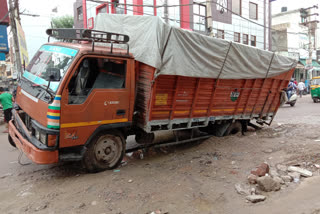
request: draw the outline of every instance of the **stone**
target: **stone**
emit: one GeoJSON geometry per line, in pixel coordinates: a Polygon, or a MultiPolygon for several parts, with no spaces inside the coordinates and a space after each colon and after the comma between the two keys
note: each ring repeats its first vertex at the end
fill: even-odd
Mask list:
{"type": "Polygon", "coordinates": [[[293,172],[297,172],[301,174],[301,176],[307,177],[311,177],[313,175],[311,171],[298,167],[293,166],[289,166],[291,167],[288,167],[288,171],[293,172]]]}
{"type": "Polygon", "coordinates": [[[130,179],[129,181],[128,179],[128,183],[132,183],[134,181],[130,179]]]}
{"type": "Polygon", "coordinates": [[[262,152],[266,153],[272,153],[274,151],[271,149],[267,149],[262,152]]]}
{"type": "Polygon", "coordinates": [[[248,186],[246,186],[242,184],[237,183],[239,184],[235,184],[235,188],[238,194],[243,195],[250,195],[250,187],[248,186]]]}
{"type": "Polygon", "coordinates": [[[279,163],[276,167],[277,169],[281,171],[286,172],[288,168],[287,167],[287,166],[280,164],[279,163]]]}
{"type": "Polygon", "coordinates": [[[261,202],[262,201],[266,200],[266,196],[260,195],[250,195],[246,197],[247,200],[253,203],[261,202]]]}
{"type": "Polygon", "coordinates": [[[256,189],[255,188],[251,188],[250,190],[250,194],[253,195],[257,194],[256,193],[256,189]]]}
{"type": "Polygon", "coordinates": [[[320,167],[320,165],[318,164],[314,164],[315,167],[319,169],[320,167]]]}
{"type": "Polygon", "coordinates": [[[300,173],[296,172],[290,172],[289,174],[288,172],[288,177],[289,175],[292,179],[292,180],[296,179],[300,179],[300,175],[301,177],[300,173]]]}
{"type": "Polygon", "coordinates": [[[97,201],[92,201],[91,204],[92,206],[96,206],[97,205],[97,201]]]}
{"type": "Polygon", "coordinates": [[[291,182],[293,180],[291,176],[287,175],[283,175],[285,176],[281,176],[282,180],[285,182],[291,182]]]}
{"type": "Polygon", "coordinates": [[[254,170],[251,171],[251,174],[255,175],[260,177],[265,175],[265,174],[269,173],[269,165],[265,163],[262,163],[261,165],[254,170]]]}
{"type": "Polygon", "coordinates": [[[277,191],[281,188],[281,184],[269,176],[264,176],[259,178],[258,177],[257,181],[259,188],[263,191],[268,192],[273,191],[277,191]]]}
{"type": "Polygon", "coordinates": [[[80,209],[86,206],[85,203],[81,202],[83,203],[80,203],[74,206],[74,208],[79,209],[80,209]]]}
{"type": "Polygon", "coordinates": [[[39,206],[35,208],[35,211],[38,211],[43,210],[47,208],[49,203],[47,202],[45,202],[39,206]]]}
{"type": "Polygon", "coordinates": [[[24,197],[34,194],[33,193],[29,192],[28,192],[24,192],[19,196],[24,197]]]}
{"type": "Polygon", "coordinates": [[[248,176],[248,180],[250,184],[256,184],[257,182],[257,180],[258,176],[251,174],[248,176]]]}
{"type": "Polygon", "coordinates": [[[284,184],[285,183],[283,179],[277,176],[273,177],[273,180],[281,184],[284,184]]]}
{"type": "Polygon", "coordinates": [[[269,169],[271,170],[269,172],[270,176],[275,177],[279,177],[279,172],[278,174],[277,170],[273,169],[269,169]]]}

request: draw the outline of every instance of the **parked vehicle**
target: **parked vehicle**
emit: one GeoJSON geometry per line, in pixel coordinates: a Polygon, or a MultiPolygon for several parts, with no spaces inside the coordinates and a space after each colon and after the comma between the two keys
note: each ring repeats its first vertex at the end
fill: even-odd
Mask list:
{"type": "Polygon", "coordinates": [[[313,77],[311,81],[311,87],[310,85],[311,91],[311,97],[315,103],[319,102],[320,100],[320,76],[316,76],[318,77],[313,77]]]}
{"type": "MultiPolygon", "coordinates": [[[[117,167],[121,162],[126,150],[126,137],[135,134],[137,142],[141,144],[140,148],[151,145],[156,131],[171,130],[176,132],[182,130],[190,132],[190,139],[180,138],[177,134],[175,143],[204,139],[213,135],[223,136],[241,131],[245,131],[251,120],[270,125],[280,105],[280,92],[286,87],[295,67],[295,62],[288,58],[254,48],[204,36],[199,34],[169,27],[152,16],[152,23],[145,17],[133,17],[128,22],[120,24],[134,35],[139,34],[140,39],[133,37],[132,44],[140,45],[132,47],[133,55],[129,51],[129,35],[93,30],[65,29],[53,29],[47,30],[48,35],[60,39],[82,41],[78,43],[55,42],[43,45],[30,62],[19,83],[16,100],[20,108],[13,111],[13,119],[9,124],[9,139],[34,162],[40,164],[50,164],[62,161],[81,160],[88,171],[94,172],[117,167]],[[139,19],[139,31],[130,23],[133,19],[139,19]],[[110,43],[110,47],[94,45],[98,42],[110,43]],[[114,44],[125,45],[125,49],[114,48],[114,44]],[[199,129],[209,135],[196,134],[199,129]],[[175,42],[186,42],[180,46],[175,42]]],[[[108,26],[113,24],[114,17],[106,20],[108,26]]]]}

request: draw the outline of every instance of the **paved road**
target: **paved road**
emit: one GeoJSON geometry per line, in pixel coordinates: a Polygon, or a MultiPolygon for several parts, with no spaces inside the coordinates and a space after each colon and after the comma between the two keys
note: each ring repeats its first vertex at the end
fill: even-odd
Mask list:
{"type": "Polygon", "coordinates": [[[315,124],[319,124],[320,118],[320,103],[314,103],[312,99],[310,94],[306,95],[305,94],[302,98],[298,98],[298,100],[294,108],[289,105],[285,105],[281,107],[278,111],[278,112],[274,121],[278,123],[298,123],[315,124]]]}

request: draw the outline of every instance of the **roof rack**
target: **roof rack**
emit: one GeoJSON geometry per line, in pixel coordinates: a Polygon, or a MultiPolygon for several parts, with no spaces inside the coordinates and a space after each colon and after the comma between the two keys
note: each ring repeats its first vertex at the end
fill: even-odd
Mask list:
{"type": "Polygon", "coordinates": [[[48,42],[50,42],[50,37],[53,37],[57,39],[66,40],[71,42],[72,41],[91,41],[92,43],[92,51],[94,51],[94,44],[95,42],[106,43],[110,43],[111,45],[111,54],[113,51],[113,44],[123,44],[127,46],[127,53],[129,56],[129,36],[124,34],[120,34],[102,31],[86,29],[57,28],[59,29],[47,29],[46,32],[49,37],[48,38],[48,42]]]}

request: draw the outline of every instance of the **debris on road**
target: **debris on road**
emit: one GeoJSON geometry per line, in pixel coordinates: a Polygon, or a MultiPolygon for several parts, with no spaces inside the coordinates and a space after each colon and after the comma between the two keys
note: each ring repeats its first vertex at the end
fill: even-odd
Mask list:
{"type": "Polygon", "coordinates": [[[35,208],[35,211],[38,211],[43,210],[47,208],[49,204],[48,202],[45,202],[43,203],[39,206],[35,208]]]}
{"type": "Polygon", "coordinates": [[[261,202],[262,201],[266,200],[266,196],[260,195],[248,195],[246,198],[247,200],[253,203],[261,202]]]}
{"type": "Polygon", "coordinates": [[[283,179],[277,176],[273,177],[273,180],[281,184],[284,184],[285,183],[283,179]]]}
{"type": "Polygon", "coordinates": [[[287,168],[288,170],[287,166],[280,164],[279,163],[276,167],[279,171],[286,172],[287,172],[287,168]]]}
{"type": "Polygon", "coordinates": [[[268,173],[269,173],[269,169],[270,169],[268,164],[264,163],[261,164],[261,165],[254,170],[251,171],[251,174],[255,175],[259,177],[264,176],[268,173]]]}
{"type": "Polygon", "coordinates": [[[287,183],[292,181],[293,180],[292,177],[288,175],[285,175],[280,177],[282,178],[284,182],[288,182],[287,183]]]}
{"type": "Polygon", "coordinates": [[[280,176],[278,172],[276,171],[278,170],[272,169],[271,168],[269,172],[270,176],[275,177],[279,177],[280,176]]]}
{"type": "Polygon", "coordinates": [[[265,153],[272,153],[274,151],[271,149],[267,149],[262,151],[265,153]]]}
{"type": "Polygon", "coordinates": [[[250,186],[242,184],[238,184],[240,183],[236,184],[235,183],[235,188],[238,194],[243,195],[248,195],[252,194],[250,192],[250,186]]]}
{"type": "Polygon", "coordinates": [[[74,208],[79,209],[80,209],[86,206],[85,203],[81,202],[83,203],[76,204],[74,207],[74,208]]]}
{"type": "Polygon", "coordinates": [[[250,174],[248,177],[248,182],[251,184],[256,184],[257,182],[257,178],[259,177],[253,174],[250,174]]]}
{"type": "Polygon", "coordinates": [[[313,175],[311,171],[298,167],[293,166],[289,166],[291,167],[288,167],[288,171],[293,172],[297,172],[301,174],[301,176],[307,177],[311,177],[313,175]]]}
{"type": "Polygon", "coordinates": [[[257,181],[259,188],[263,191],[268,192],[272,191],[276,191],[280,190],[281,186],[281,184],[269,176],[265,176],[258,178],[257,181]]]}

